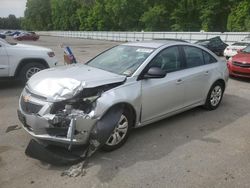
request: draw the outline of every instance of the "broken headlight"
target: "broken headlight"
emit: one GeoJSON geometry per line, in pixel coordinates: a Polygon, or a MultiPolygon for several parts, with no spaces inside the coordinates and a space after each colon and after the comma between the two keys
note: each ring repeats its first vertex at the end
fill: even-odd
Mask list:
{"type": "Polygon", "coordinates": [[[124,82],[117,82],[119,83],[114,83],[100,86],[93,88],[86,88],[76,96],[71,99],[54,103],[52,108],[51,110],[51,114],[57,114],[58,112],[62,112],[66,110],[66,108],[65,110],[66,105],[70,105],[70,108],[76,110],[80,110],[87,114],[88,113],[92,112],[91,111],[95,106],[95,102],[102,94],[104,92],[118,86],[122,84],[124,82]]]}
{"type": "Polygon", "coordinates": [[[54,103],[51,110],[51,114],[56,114],[62,112],[66,110],[67,106],[71,106],[71,109],[80,110],[84,112],[85,113],[89,113],[95,106],[95,101],[101,96],[97,94],[96,95],[85,97],[78,96],[71,99],[54,103]]]}

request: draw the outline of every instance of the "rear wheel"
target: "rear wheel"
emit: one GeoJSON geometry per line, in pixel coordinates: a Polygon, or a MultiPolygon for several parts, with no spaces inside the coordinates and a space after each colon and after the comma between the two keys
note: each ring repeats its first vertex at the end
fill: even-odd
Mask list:
{"type": "Polygon", "coordinates": [[[102,148],[102,150],[107,151],[112,151],[119,148],[125,143],[128,138],[133,122],[132,116],[128,110],[124,110],[117,125],[109,138],[105,144],[102,148]]]}
{"type": "Polygon", "coordinates": [[[221,82],[217,81],[219,82],[215,82],[210,89],[208,94],[207,97],[206,101],[205,106],[208,110],[215,110],[220,104],[223,97],[224,91],[224,86],[221,82]]]}
{"type": "Polygon", "coordinates": [[[29,63],[25,65],[21,68],[19,75],[20,79],[23,82],[21,83],[26,83],[33,75],[42,70],[46,68],[43,64],[39,63],[29,63]]]}

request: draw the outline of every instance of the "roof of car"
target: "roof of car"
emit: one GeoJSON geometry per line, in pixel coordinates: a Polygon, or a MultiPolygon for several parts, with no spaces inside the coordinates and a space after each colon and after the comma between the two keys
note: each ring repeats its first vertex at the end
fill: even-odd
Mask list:
{"type": "Polygon", "coordinates": [[[164,45],[168,44],[177,43],[181,43],[186,44],[186,42],[181,42],[177,40],[173,40],[175,39],[171,40],[151,40],[147,41],[133,42],[129,42],[122,45],[133,46],[135,46],[149,48],[158,48],[164,45]]]}

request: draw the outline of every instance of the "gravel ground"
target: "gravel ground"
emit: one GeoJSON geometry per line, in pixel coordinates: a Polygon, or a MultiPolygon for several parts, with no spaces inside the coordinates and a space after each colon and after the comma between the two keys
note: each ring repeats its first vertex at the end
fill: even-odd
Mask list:
{"type": "MultiPolygon", "coordinates": [[[[207,111],[199,107],[153,124],[133,131],[127,143],[120,149],[110,153],[98,152],[91,158],[86,170],[86,175],[74,178],[61,177],[61,172],[70,167],[55,167],[27,157],[24,152],[30,138],[20,127],[20,123],[17,118],[16,111],[18,104],[18,98],[23,87],[17,81],[0,81],[0,188],[24,188],[34,187],[38,188],[61,187],[115,187],[179,187],[199,188],[204,187],[250,187],[250,90],[250,80],[240,79],[230,79],[221,105],[216,111],[207,111]]],[[[81,63],[86,61],[101,51],[117,44],[113,42],[77,39],[52,37],[42,37],[38,42],[22,42],[50,47],[54,50],[62,65],[63,52],[58,44],[64,43],[70,45],[77,58],[81,63]]]]}

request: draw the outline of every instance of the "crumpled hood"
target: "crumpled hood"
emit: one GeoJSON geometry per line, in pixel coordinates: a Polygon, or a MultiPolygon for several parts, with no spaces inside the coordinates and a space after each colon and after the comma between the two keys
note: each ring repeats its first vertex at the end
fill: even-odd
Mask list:
{"type": "Polygon", "coordinates": [[[85,65],[81,64],[66,66],[57,67],[49,69],[43,70],[31,77],[27,84],[28,89],[35,93],[35,94],[40,95],[46,97],[50,101],[57,101],[69,99],[77,94],[85,88],[91,88],[99,86],[108,84],[122,82],[126,80],[126,76],[119,75],[106,71],[85,65]]]}

